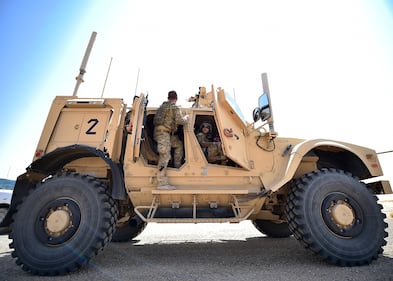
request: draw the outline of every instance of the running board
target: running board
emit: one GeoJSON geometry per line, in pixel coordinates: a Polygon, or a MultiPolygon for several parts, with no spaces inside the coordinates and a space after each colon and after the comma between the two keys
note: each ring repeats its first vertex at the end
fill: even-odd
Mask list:
{"type": "Polygon", "coordinates": [[[181,189],[163,190],[159,190],[155,189],[151,191],[153,195],[173,195],[177,194],[188,195],[203,195],[216,194],[241,195],[245,195],[249,194],[249,191],[245,189],[232,189],[234,190],[222,189],[181,189]]]}
{"type": "MultiPolygon", "coordinates": [[[[198,217],[198,211],[206,211],[206,208],[197,209],[197,198],[198,194],[206,194],[204,190],[197,194],[195,191],[188,193],[187,190],[173,190],[169,191],[165,190],[154,190],[152,202],[150,206],[137,206],[134,208],[135,212],[144,222],[169,223],[225,223],[223,222],[238,223],[248,219],[254,212],[254,208],[250,208],[249,206],[241,206],[236,196],[231,191],[231,195],[233,200],[231,204],[231,216],[219,217],[198,217]],[[189,217],[172,216],[164,217],[163,218],[165,211],[161,211],[169,208],[159,208],[159,195],[168,194],[175,194],[188,194],[193,197],[192,209],[191,208],[189,217]]],[[[248,194],[242,190],[240,194],[248,194]]],[[[174,211],[183,209],[172,208],[174,211]]],[[[217,195],[217,190],[213,192],[217,195]]],[[[212,208],[212,213],[214,213],[214,208],[212,208]]],[[[224,194],[228,194],[227,190],[224,194]]]]}

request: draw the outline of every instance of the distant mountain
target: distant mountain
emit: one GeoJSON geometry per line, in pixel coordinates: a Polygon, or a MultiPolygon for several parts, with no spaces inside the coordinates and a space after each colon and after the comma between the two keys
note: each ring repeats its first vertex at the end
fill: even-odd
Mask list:
{"type": "Polygon", "coordinates": [[[13,190],[15,184],[15,180],[4,179],[0,178],[0,189],[8,189],[13,190]]]}

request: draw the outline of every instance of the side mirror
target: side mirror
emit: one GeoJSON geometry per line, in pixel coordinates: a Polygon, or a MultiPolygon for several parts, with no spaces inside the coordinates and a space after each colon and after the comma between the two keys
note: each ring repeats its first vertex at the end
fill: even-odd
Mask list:
{"type": "MultiPolygon", "coordinates": [[[[268,120],[271,116],[270,103],[269,98],[267,93],[264,93],[260,96],[259,101],[259,112],[260,118],[263,122],[264,121],[268,120]]],[[[254,115],[255,111],[255,109],[253,113],[254,115]]]]}

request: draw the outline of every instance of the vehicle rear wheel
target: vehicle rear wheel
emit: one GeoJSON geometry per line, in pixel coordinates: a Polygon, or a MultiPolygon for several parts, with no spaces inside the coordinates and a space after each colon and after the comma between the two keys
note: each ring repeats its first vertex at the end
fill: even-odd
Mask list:
{"type": "Polygon", "coordinates": [[[11,228],[10,239],[14,240],[9,246],[14,249],[12,256],[16,258],[16,262],[24,270],[36,275],[60,275],[77,270],[107,245],[111,238],[117,218],[117,207],[104,185],[93,177],[72,173],[64,173],[48,178],[37,186],[22,202],[17,208],[11,228]]]}
{"type": "Polygon", "coordinates": [[[388,236],[384,229],[388,226],[384,221],[385,216],[381,211],[382,207],[377,202],[377,198],[371,194],[364,184],[343,171],[332,169],[321,169],[308,174],[302,177],[295,182],[289,194],[286,209],[290,229],[296,238],[308,248],[330,263],[342,266],[349,266],[369,264],[383,251],[382,246],[386,245],[385,237],[388,236]]]}
{"type": "Polygon", "coordinates": [[[284,238],[288,237],[292,234],[290,230],[289,231],[288,223],[284,222],[278,222],[267,220],[262,220],[258,219],[253,221],[254,226],[262,233],[272,238],[284,238]]]}
{"type": "Polygon", "coordinates": [[[143,221],[139,218],[140,217],[136,215],[132,217],[127,221],[127,222],[120,226],[116,226],[115,232],[114,233],[112,237],[112,242],[126,242],[130,241],[138,235],[143,231],[147,224],[147,223],[143,221]]]}

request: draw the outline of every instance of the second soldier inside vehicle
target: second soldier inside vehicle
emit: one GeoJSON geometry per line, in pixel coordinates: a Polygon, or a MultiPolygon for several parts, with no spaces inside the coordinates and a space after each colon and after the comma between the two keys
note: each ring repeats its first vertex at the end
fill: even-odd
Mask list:
{"type": "Polygon", "coordinates": [[[197,138],[200,145],[208,162],[214,164],[221,164],[225,165],[227,158],[223,154],[220,138],[217,136],[213,136],[213,128],[211,124],[207,122],[203,122],[200,126],[200,131],[197,135],[197,138]]]}

